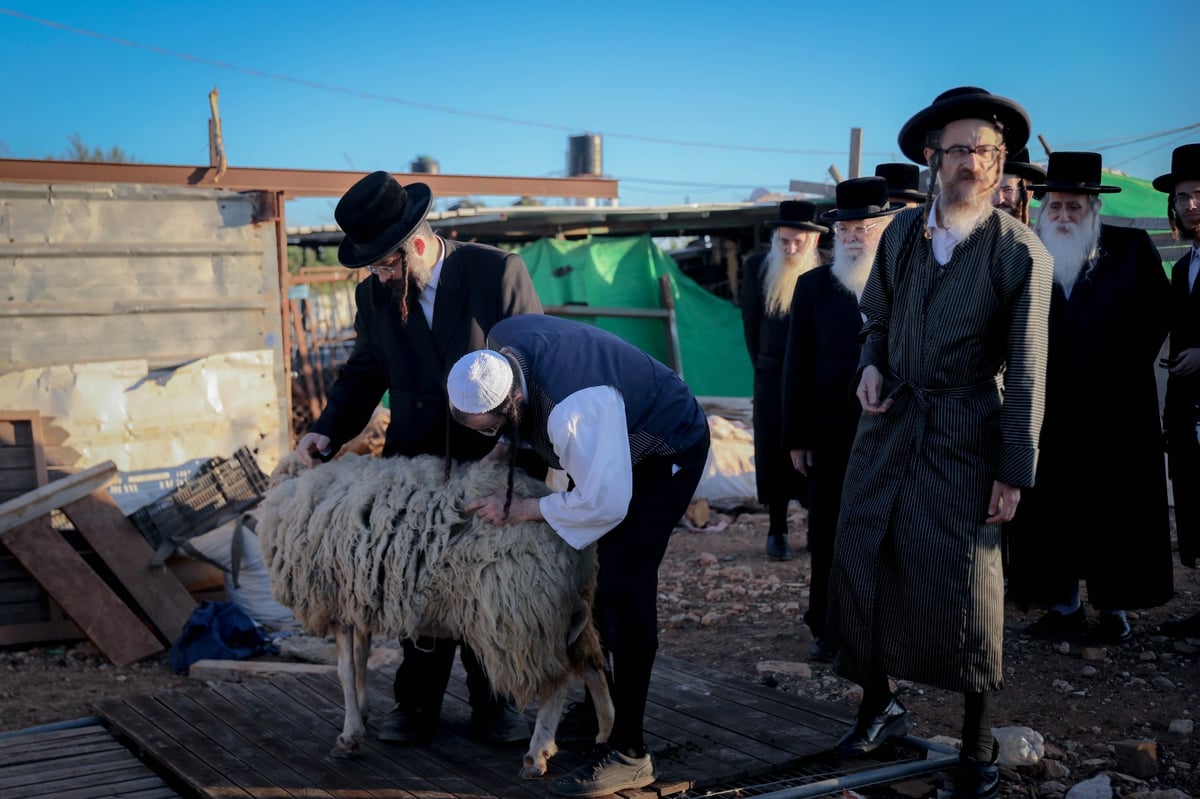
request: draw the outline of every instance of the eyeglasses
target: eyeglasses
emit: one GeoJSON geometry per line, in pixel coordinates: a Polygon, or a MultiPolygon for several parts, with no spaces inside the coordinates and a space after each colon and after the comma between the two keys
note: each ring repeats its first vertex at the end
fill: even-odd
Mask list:
{"type": "Polygon", "coordinates": [[[994,162],[1004,148],[996,145],[981,145],[974,147],[969,147],[962,145],[953,145],[946,148],[939,148],[939,151],[958,161],[964,160],[970,155],[974,154],[981,164],[988,165],[994,162]]]}
{"type": "Polygon", "coordinates": [[[397,266],[391,265],[370,264],[366,267],[371,274],[382,277],[389,278],[393,276],[397,270],[397,266]]]}
{"type": "Polygon", "coordinates": [[[843,223],[835,223],[835,231],[840,235],[844,236],[850,234],[860,238],[865,237],[867,233],[878,226],[879,222],[874,222],[867,224],[850,225],[843,223]]]}
{"type": "Polygon", "coordinates": [[[1178,206],[1188,206],[1191,202],[1200,207],[1200,191],[1193,191],[1191,192],[1180,192],[1174,195],[1174,203],[1178,206]]]}

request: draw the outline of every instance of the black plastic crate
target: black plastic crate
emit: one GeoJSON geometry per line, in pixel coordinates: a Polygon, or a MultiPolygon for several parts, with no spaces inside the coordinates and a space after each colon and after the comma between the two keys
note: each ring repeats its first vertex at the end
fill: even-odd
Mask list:
{"type": "Polygon", "coordinates": [[[269,480],[260,469],[252,452],[243,446],[229,459],[215,458],[204,464],[192,478],[161,499],[134,512],[128,517],[159,555],[159,560],[169,554],[180,543],[215,528],[261,500],[269,480]]]}

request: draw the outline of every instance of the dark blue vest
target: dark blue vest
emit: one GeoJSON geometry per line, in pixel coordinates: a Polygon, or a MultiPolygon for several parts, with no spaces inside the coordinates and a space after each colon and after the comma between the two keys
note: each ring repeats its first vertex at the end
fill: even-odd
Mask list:
{"type": "Polygon", "coordinates": [[[524,376],[527,393],[520,434],[554,468],[562,468],[547,435],[548,418],[557,404],[574,392],[590,387],[613,386],[624,398],[632,464],[652,456],[670,456],[682,452],[698,442],[708,428],[702,408],[683,381],[672,370],[619,337],[591,325],[550,316],[529,314],[503,319],[489,332],[489,347],[506,352],[517,361],[524,376]]]}

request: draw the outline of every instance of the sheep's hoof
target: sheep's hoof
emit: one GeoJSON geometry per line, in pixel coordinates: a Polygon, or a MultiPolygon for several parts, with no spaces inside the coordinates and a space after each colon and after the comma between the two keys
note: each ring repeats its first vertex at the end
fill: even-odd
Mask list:
{"type": "Polygon", "coordinates": [[[524,764],[520,772],[520,777],[524,779],[537,779],[543,777],[546,773],[547,769],[547,765],[544,760],[539,764],[534,762],[529,756],[524,757],[524,764]]]}
{"type": "Polygon", "coordinates": [[[351,759],[359,757],[361,753],[360,745],[358,740],[344,741],[340,736],[329,753],[330,757],[341,759],[351,759]]]}

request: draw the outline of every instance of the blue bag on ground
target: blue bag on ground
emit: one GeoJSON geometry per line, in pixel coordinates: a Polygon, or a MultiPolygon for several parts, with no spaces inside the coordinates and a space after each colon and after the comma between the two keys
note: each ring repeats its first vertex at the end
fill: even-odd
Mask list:
{"type": "Polygon", "coordinates": [[[186,623],[180,636],[171,647],[168,660],[176,673],[185,674],[192,663],[202,659],[240,660],[271,650],[268,640],[262,631],[242,608],[232,602],[201,601],[186,623]]]}

